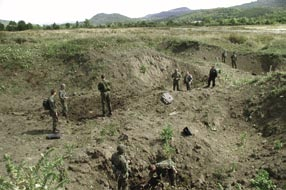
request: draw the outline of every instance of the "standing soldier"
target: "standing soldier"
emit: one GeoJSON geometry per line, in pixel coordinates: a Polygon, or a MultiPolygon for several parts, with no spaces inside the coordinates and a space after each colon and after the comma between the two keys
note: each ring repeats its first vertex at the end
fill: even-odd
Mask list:
{"type": "Polygon", "coordinates": [[[232,56],[231,57],[232,68],[235,68],[236,70],[237,66],[237,62],[236,64],[237,60],[237,56],[236,52],[233,52],[232,56]]]}
{"type": "Polygon", "coordinates": [[[111,86],[109,81],[106,80],[104,75],[101,75],[101,77],[102,81],[98,84],[98,90],[99,90],[101,95],[102,111],[103,116],[105,116],[105,104],[107,104],[108,114],[107,116],[111,116],[112,114],[111,108],[110,95],[110,86],[111,86]]]}
{"type": "Polygon", "coordinates": [[[67,118],[68,114],[67,116],[68,109],[67,102],[68,97],[67,97],[65,89],[66,89],[66,85],[65,84],[61,84],[59,93],[59,97],[61,104],[62,108],[62,112],[63,116],[67,118]]]}
{"type": "Polygon", "coordinates": [[[188,70],[184,78],[184,83],[186,84],[186,88],[188,92],[189,91],[192,83],[193,78],[191,74],[189,72],[188,70]]]}
{"type": "Polygon", "coordinates": [[[215,66],[212,66],[209,73],[208,83],[207,87],[210,87],[211,80],[212,82],[212,87],[216,86],[215,85],[215,80],[217,76],[217,69],[216,71],[215,66]]]}
{"type": "Polygon", "coordinates": [[[125,148],[123,145],[119,145],[117,148],[117,152],[112,155],[111,159],[113,172],[114,172],[116,179],[118,183],[118,187],[117,190],[128,190],[128,163],[126,158],[124,154],[125,154],[125,148]]]}
{"type": "Polygon", "coordinates": [[[227,53],[225,49],[222,54],[222,62],[225,63],[226,61],[227,53]]]}
{"type": "Polygon", "coordinates": [[[57,128],[58,118],[58,114],[57,112],[55,100],[56,90],[52,89],[51,91],[51,95],[48,100],[50,108],[50,111],[49,111],[51,118],[52,116],[53,124],[53,133],[57,133],[60,131],[57,128]]]}
{"type": "Polygon", "coordinates": [[[178,71],[178,69],[175,69],[175,71],[172,75],[173,81],[173,90],[175,91],[176,87],[178,92],[180,90],[179,87],[179,80],[180,82],[181,75],[178,71]]]}

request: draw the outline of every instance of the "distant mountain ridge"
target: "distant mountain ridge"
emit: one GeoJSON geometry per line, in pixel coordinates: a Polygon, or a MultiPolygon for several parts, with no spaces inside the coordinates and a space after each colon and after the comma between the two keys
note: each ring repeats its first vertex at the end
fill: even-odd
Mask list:
{"type": "Polygon", "coordinates": [[[126,16],[116,13],[111,14],[99,13],[101,14],[97,14],[90,19],[90,23],[93,25],[109,24],[113,23],[124,22],[128,22],[132,20],[132,19],[126,16]]]}
{"type": "Polygon", "coordinates": [[[243,4],[244,5],[233,6],[236,8],[251,8],[264,7],[279,8],[286,7],[286,0],[257,0],[257,1],[249,3],[243,4]]]}
{"type": "Polygon", "coordinates": [[[181,7],[181,8],[172,9],[167,11],[159,12],[161,13],[150,14],[143,17],[143,19],[154,20],[162,20],[166,19],[180,16],[191,12],[192,10],[188,9],[190,8],[185,7],[181,7]]]}

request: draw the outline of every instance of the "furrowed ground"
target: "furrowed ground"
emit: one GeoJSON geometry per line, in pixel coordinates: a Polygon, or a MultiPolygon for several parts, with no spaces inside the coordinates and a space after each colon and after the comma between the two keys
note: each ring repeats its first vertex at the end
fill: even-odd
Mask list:
{"type": "Polygon", "coordinates": [[[197,28],[89,29],[49,31],[0,32],[0,106],[1,176],[7,175],[3,155],[8,154],[18,162],[23,160],[32,165],[40,158],[40,154],[53,147],[60,153],[68,147],[73,147],[72,156],[65,164],[70,181],[66,188],[70,190],[85,189],[114,189],[116,183],[111,168],[110,157],[120,142],[127,146],[127,156],[130,161],[130,184],[132,188],[148,179],[148,165],[171,156],[176,164],[178,172],[176,189],[256,189],[250,183],[261,169],[266,170],[275,184],[281,189],[286,189],[286,163],[285,139],[286,76],[285,72],[286,46],[285,25],[275,28],[256,27],[252,28],[241,27],[221,28],[217,27],[197,28]],[[59,89],[60,83],[66,83],[69,96],[69,122],[60,116],[59,127],[63,136],[58,140],[46,140],[45,136],[51,132],[51,119],[42,106],[42,100],[48,97],[51,88],[59,89]],[[112,83],[112,107],[114,111],[112,117],[100,117],[101,111],[100,96],[96,86],[103,72],[112,83]],[[195,79],[191,91],[187,91],[181,82],[181,92],[172,91],[172,83],[171,74],[176,67],[184,74],[189,70],[195,79]],[[219,75],[216,88],[204,88],[211,65],[216,65],[219,75]],[[160,135],[167,126],[174,131],[170,149],[164,147],[160,135]],[[164,105],[160,100],[161,93],[168,91],[175,98],[171,105],[164,105]],[[238,52],[238,70],[231,69],[230,56],[233,51],[238,52]],[[222,63],[219,57],[225,48],[228,52],[227,63],[222,63]],[[188,127],[194,136],[186,137],[182,136],[183,127],[188,127]]]}

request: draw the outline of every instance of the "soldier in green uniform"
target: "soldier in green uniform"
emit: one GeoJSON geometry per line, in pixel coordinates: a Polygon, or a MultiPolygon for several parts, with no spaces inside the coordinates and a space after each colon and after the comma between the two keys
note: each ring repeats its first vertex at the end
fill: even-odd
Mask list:
{"type": "Polygon", "coordinates": [[[117,152],[112,155],[111,160],[112,164],[112,168],[118,183],[118,186],[117,190],[128,190],[128,162],[125,156],[125,149],[124,145],[119,145],[117,148],[117,152]]]}
{"type": "Polygon", "coordinates": [[[179,82],[181,78],[181,75],[178,70],[179,69],[175,69],[175,70],[171,77],[173,78],[173,90],[175,91],[176,88],[178,92],[180,90],[179,87],[179,82]]]}
{"type": "Polygon", "coordinates": [[[104,75],[101,75],[101,77],[102,81],[98,84],[98,90],[99,90],[101,95],[102,111],[103,116],[105,116],[105,105],[107,105],[108,112],[107,115],[110,116],[112,115],[111,107],[110,96],[110,91],[111,87],[110,82],[106,80],[104,75]]]}
{"type": "Polygon", "coordinates": [[[177,184],[175,183],[177,171],[175,167],[175,163],[170,159],[169,159],[158,163],[150,165],[148,169],[149,169],[149,175],[151,178],[145,187],[156,187],[160,182],[162,177],[168,175],[169,183],[170,181],[171,186],[175,186],[177,184]]]}
{"type": "Polygon", "coordinates": [[[235,68],[236,70],[237,66],[237,56],[236,52],[233,52],[232,56],[231,57],[232,68],[235,68]]]}
{"type": "Polygon", "coordinates": [[[59,97],[62,108],[62,112],[63,116],[67,118],[68,114],[68,110],[67,101],[68,97],[67,97],[65,89],[66,89],[66,85],[65,84],[61,84],[60,90],[59,93],[59,97]]]}
{"type": "Polygon", "coordinates": [[[56,90],[52,89],[51,91],[51,95],[48,100],[50,108],[49,113],[52,118],[53,123],[52,127],[53,131],[53,133],[57,133],[60,131],[57,129],[58,119],[58,115],[57,111],[56,104],[55,100],[56,90]]]}
{"type": "Polygon", "coordinates": [[[226,61],[227,53],[225,49],[222,54],[222,62],[225,63],[226,61]]]}

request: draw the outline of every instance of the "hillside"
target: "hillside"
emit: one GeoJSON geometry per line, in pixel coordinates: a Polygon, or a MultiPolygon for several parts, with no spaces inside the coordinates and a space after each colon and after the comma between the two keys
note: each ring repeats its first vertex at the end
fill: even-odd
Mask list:
{"type": "Polygon", "coordinates": [[[257,0],[257,1],[249,3],[244,4],[242,5],[236,6],[234,7],[241,8],[246,8],[263,7],[270,8],[270,7],[274,8],[273,7],[279,8],[286,7],[286,4],[284,0],[257,0]]]}
{"type": "Polygon", "coordinates": [[[191,12],[192,11],[188,8],[184,7],[180,8],[174,9],[166,11],[165,11],[158,13],[146,15],[146,16],[142,18],[144,19],[153,20],[161,20],[168,19],[180,16],[191,12]]]}
{"type": "Polygon", "coordinates": [[[275,33],[280,26],[247,27],[152,28],[106,29],[86,29],[41,31],[1,32],[0,39],[0,99],[1,151],[0,168],[1,182],[9,177],[5,171],[4,154],[9,154],[18,163],[24,161],[31,166],[41,158],[41,154],[54,148],[57,154],[63,154],[68,148],[71,152],[60,171],[70,179],[65,189],[72,190],[88,190],[115,189],[116,183],[110,160],[111,156],[116,150],[117,145],[121,143],[126,146],[126,155],[129,161],[130,171],[129,181],[131,190],[139,190],[138,186],[148,180],[148,165],[170,158],[175,162],[178,171],[176,187],[172,187],[164,180],[165,189],[180,190],[195,189],[193,190],[240,189],[254,190],[262,184],[272,182],[280,189],[286,189],[286,153],[285,96],[286,64],[285,32],[275,33]],[[48,96],[52,88],[58,89],[63,82],[67,85],[69,116],[68,122],[60,112],[59,125],[62,135],[61,139],[51,140],[46,139],[47,134],[51,133],[52,122],[48,112],[42,108],[42,100],[48,96]],[[113,113],[112,117],[102,117],[100,97],[97,86],[103,72],[112,85],[111,98],[113,113]],[[176,67],[183,75],[190,70],[194,79],[191,91],[187,91],[181,80],[181,91],[173,91],[171,75],[176,67]],[[219,70],[215,88],[205,88],[209,70],[213,64],[219,70]],[[165,105],[159,100],[163,92],[170,92],[174,99],[171,104],[165,105]],[[165,146],[161,133],[166,129],[171,130],[172,134],[169,146],[165,146]],[[231,68],[230,54],[235,50],[238,55],[238,69],[231,68]],[[220,56],[224,49],[229,53],[225,63],[220,62],[220,56]],[[263,182],[259,181],[258,173],[265,170],[269,175],[269,179],[262,175],[263,182]],[[186,126],[191,130],[193,136],[185,136],[181,133],[186,126]],[[243,41],[241,36],[247,36],[247,40],[243,41]],[[237,43],[233,39],[242,40],[237,43]],[[269,73],[270,67],[273,72],[269,73]]]}
{"type": "Polygon", "coordinates": [[[113,14],[109,14],[102,13],[98,14],[94,16],[90,19],[90,23],[94,25],[109,24],[113,23],[117,23],[121,22],[122,23],[126,22],[130,22],[132,19],[128,17],[115,13],[113,14]]]}

